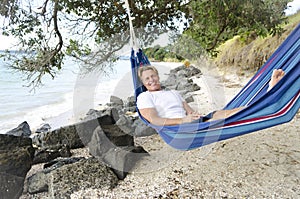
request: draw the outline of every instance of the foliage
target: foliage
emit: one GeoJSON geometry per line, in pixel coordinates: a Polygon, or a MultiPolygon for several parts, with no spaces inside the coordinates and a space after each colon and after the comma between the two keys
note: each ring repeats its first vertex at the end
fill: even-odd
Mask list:
{"type": "Polygon", "coordinates": [[[163,47],[159,47],[161,46],[157,45],[153,47],[146,48],[143,50],[145,54],[146,54],[148,58],[153,60],[156,61],[165,61],[167,60],[180,61],[184,60],[184,58],[178,54],[172,51],[173,46],[167,45],[169,46],[163,47]]]}
{"type": "MultiPolygon", "coordinates": [[[[11,53],[6,57],[12,62],[12,67],[25,72],[33,85],[39,84],[43,75],[48,74],[54,77],[57,72],[61,68],[66,55],[71,56],[84,63],[88,70],[95,70],[93,69],[105,70],[106,63],[115,60],[115,53],[128,43],[129,39],[129,22],[125,5],[124,0],[103,0],[99,1],[89,0],[46,0],[40,1],[22,0],[1,0],[0,15],[5,17],[2,28],[2,35],[11,36],[17,38],[19,43],[16,45],[20,51],[24,52],[21,57],[11,53]]],[[[169,30],[176,30],[178,25],[174,21],[182,21],[183,17],[183,13],[187,11],[184,0],[159,0],[155,1],[147,0],[129,0],[130,9],[134,27],[137,31],[137,37],[142,39],[142,46],[152,42],[158,35],[169,30]]]]}
{"type": "Polygon", "coordinates": [[[185,30],[184,34],[188,35],[196,41],[213,56],[217,54],[216,48],[225,41],[232,38],[236,35],[241,35],[245,42],[249,36],[266,36],[270,34],[274,35],[282,31],[280,25],[285,20],[284,11],[287,6],[287,4],[291,0],[248,0],[244,1],[238,0],[201,0],[199,1],[192,1],[190,5],[190,9],[193,21],[190,23],[190,27],[185,30]]]}
{"type": "Polygon", "coordinates": [[[170,50],[175,53],[185,58],[185,59],[197,61],[195,60],[202,60],[207,54],[204,48],[190,36],[186,34],[182,34],[184,35],[179,35],[174,42],[171,49],[170,50]]]}
{"type": "Polygon", "coordinates": [[[295,28],[299,25],[300,21],[300,11],[298,13],[288,17],[288,23],[283,26],[284,30],[281,35],[272,36],[270,35],[264,38],[260,37],[257,38],[248,44],[242,43],[238,36],[234,37],[234,38],[227,41],[218,48],[220,52],[214,61],[221,70],[227,70],[230,68],[235,68],[239,70],[239,73],[243,73],[246,71],[250,75],[256,72],[270,57],[275,51],[295,28]]]}

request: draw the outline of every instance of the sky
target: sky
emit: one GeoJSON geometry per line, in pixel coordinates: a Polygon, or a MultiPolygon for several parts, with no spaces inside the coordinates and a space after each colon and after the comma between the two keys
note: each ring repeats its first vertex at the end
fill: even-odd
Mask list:
{"type": "MultiPolygon", "coordinates": [[[[0,35],[0,39],[1,43],[0,46],[0,50],[10,49],[13,45],[13,44],[17,42],[17,40],[13,38],[0,35]]],[[[299,9],[300,11],[300,0],[294,0],[287,5],[290,6],[286,11],[286,14],[289,15],[296,13],[299,9]]]]}

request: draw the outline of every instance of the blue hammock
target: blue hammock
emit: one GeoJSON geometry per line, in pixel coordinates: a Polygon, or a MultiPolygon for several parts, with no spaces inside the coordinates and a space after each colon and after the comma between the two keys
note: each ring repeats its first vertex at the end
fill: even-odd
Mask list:
{"type": "MultiPolygon", "coordinates": [[[[293,118],[299,109],[300,105],[300,50],[300,24],[288,37],[254,76],[238,94],[228,103],[224,109],[231,109],[242,106],[247,106],[246,108],[234,115],[225,119],[199,123],[189,123],[173,126],[158,126],[151,124],[145,119],[141,115],[137,109],[141,119],[148,125],[156,130],[166,143],[175,148],[181,150],[188,150],[200,147],[218,141],[227,139],[288,122],[293,118]],[[286,75],[268,92],[266,92],[273,69],[283,69],[286,75]]],[[[137,52],[132,51],[131,57],[132,73],[136,99],[140,93],[146,90],[139,80],[137,74],[138,67],[151,64],[141,49],[137,52]]]]}

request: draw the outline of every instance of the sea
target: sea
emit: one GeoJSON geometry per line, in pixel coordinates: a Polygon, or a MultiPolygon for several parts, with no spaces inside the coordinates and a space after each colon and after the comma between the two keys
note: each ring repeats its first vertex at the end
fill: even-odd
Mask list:
{"type": "Polygon", "coordinates": [[[61,70],[54,79],[49,75],[44,76],[42,80],[42,85],[36,88],[28,87],[29,82],[26,79],[26,75],[18,71],[13,70],[9,68],[3,58],[0,59],[0,133],[3,134],[16,127],[21,123],[25,121],[28,123],[32,131],[33,131],[45,124],[49,124],[52,130],[81,120],[90,109],[99,109],[109,103],[111,94],[124,99],[133,94],[133,87],[131,75],[130,63],[129,59],[125,58],[118,60],[113,66],[111,71],[107,74],[96,70],[88,73],[76,61],[69,59],[66,60],[61,70]]]}

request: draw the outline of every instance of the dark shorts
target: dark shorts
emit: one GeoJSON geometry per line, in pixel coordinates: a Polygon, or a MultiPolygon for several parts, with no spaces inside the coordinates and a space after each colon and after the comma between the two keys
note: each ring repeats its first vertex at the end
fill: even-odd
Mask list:
{"type": "Polygon", "coordinates": [[[205,116],[202,116],[198,119],[191,122],[192,123],[198,123],[205,122],[213,117],[213,114],[217,111],[214,111],[210,113],[205,116]]]}

